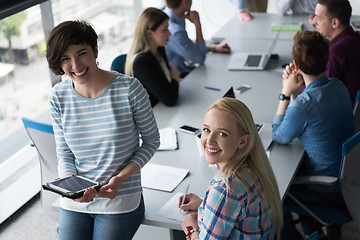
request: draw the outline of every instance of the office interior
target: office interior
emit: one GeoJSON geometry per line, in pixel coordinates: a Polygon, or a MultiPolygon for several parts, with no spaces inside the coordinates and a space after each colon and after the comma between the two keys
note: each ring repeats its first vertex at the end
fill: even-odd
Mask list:
{"type": "MultiPolygon", "coordinates": [[[[63,21],[77,18],[90,20],[99,35],[99,63],[102,68],[109,69],[112,61],[119,54],[126,53],[130,46],[134,27],[137,17],[144,8],[151,6],[161,8],[165,6],[165,0],[27,0],[9,1],[5,0],[0,7],[0,22],[7,17],[15,17],[21,19],[17,32],[9,40],[0,32],[0,42],[0,207],[0,239],[57,239],[56,224],[43,213],[39,202],[40,180],[39,163],[36,150],[29,145],[29,139],[21,121],[21,117],[26,117],[42,122],[49,122],[48,103],[48,94],[52,86],[62,79],[50,73],[44,54],[46,37],[54,26],[63,21]]],[[[213,34],[236,14],[236,9],[230,0],[193,0],[193,9],[200,13],[203,31],[206,41],[210,41],[213,34]]],[[[169,233],[167,229],[147,226],[141,226],[134,239],[169,239],[169,233]]],[[[360,239],[360,235],[355,226],[348,224],[345,230],[343,239],[360,239]]],[[[360,15],[360,0],[350,0],[354,15],[360,15]]],[[[276,0],[269,0],[267,12],[276,14],[276,0]]],[[[191,39],[195,36],[194,28],[188,23],[187,28],[191,39]]]]}

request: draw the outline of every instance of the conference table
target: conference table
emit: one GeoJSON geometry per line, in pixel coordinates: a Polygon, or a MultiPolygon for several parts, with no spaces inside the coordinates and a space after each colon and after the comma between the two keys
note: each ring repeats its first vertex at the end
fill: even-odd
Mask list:
{"type": "MultiPolygon", "coordinates": [[[[209,53],[204,64],[191,71],[180,83],[179,98],[177,105],[173,107],[167,107],[159,102],[153,109],[159,129],[160,128],[170,127],[178,130],[181,125],[189,125],[201,129],[206,109],[215,101],[223,96],[231,86],[235,88],[244,85],[250,86],[249,90],[242,93],[235,92],[235,97],[246,104],[252,113],[255,122],[271,124],[279,102],[278,96],[282,88],[282,65],[291,61],[291,55],[292,39],[295,32],[271,32],[271,24],[295,23],[302,22],[305,28],[312,29],[307,22],[307,16],[283,16],[275,14],[255,14],[253,22],[242,22],[235,16],[214,35],[214,39],[221,39],[229,44],[233,52],[251,51],[258,52],[271,50],[271,54],[277,54],[278,58],[271,60],[263,71],[227,71],[227,66],[232,54],[209,53]],[[206,85],[221,90],[219,91],[205,88],[206,85]]],[[[143,224],[166,228],[170,229],[170,239],[185,239],[181,229],[181,222],[157,215],[159,209],[167,203],[175,194],[184,192],[187,185],[190,184],[189,191],[203,197],[212,177],[216,174],[216,170],[207,164],[204,157],[200,154],[196,144],[196,136],[190,134],[177,131],[179,149],[172,151],[158,151],[149,162],[153,163],[188,169],[190,173],[173,192],[168,192],[149,189],[144,188],[145,212],[145,218],[143,224]]],[[[286,193],[303,157],[304,149],[301,143],[296,139],[289,144],[283,145],[274,143],[268,153],[270,162],[274,172],[279,188],[281,199],[285,199],[286,193]]]]}

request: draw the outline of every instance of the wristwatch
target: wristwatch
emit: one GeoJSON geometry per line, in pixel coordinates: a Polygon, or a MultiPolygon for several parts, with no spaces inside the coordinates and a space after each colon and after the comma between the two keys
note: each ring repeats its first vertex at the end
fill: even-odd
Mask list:
{"type": "Polygon", "coordinates": [[[286,100],[290,100],[290,96],[287,96],[281,93],[279,96],[279,100],[283,101],[286,100]]]}

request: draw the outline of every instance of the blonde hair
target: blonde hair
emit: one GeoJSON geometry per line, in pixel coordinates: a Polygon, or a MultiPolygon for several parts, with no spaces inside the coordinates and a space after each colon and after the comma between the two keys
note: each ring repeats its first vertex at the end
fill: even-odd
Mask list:
{"type": "Polygon", "coordinates": [[[164,12],[156,8],[150,7],[144,10],[140,15],[137,21],[134,34],[134,38],[130,49],[128,53],[126,58],[125,69],[125,74],[133,77],[133,62],[137,55],[145,52],[149,51],[149,41],[148,37],[147,30],[155,31],[165,20],[170,18],[164,12]]]}
{"type": "Polygon", "coordinates": [[[222,169],[220,173],[224,176],[226,185],[231,177],[235,177],[245,163],[247,164],[251,170],[253,175],[258,178],[264,190],[264,196],[266,203],[270,208],[272,221],[274,225],[277,237],[280,238],[280,234],[283,223],[282,201],[281,200],[276,180],[271,166],[256,128],[250,111],[244,103],[234,98],[225,97],[218,100],[207,109],[207,112],[215,108],[223,111],[231,115],[235,120],[237,122],[240,135],[249,134],[250,136],[249,140],[245,147],[235,153],[232,159],[229,160],[222,169]]]}

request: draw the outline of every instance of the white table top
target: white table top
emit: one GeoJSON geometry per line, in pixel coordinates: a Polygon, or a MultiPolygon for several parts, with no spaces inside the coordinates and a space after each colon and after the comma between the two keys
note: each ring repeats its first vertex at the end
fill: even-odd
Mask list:
{"type": "MultiPolygon", "coordinates": [[[[277,38],[273,53],[279,54],[279,60],[271,60],[264,71],[227,71],[227,65],[231,56],[225,54],[209,53],[204,65],[195,69],[180,83],[179,98],[177,105],[173,107],[167,107],[160,103],[154,107],[154,112],[159,128],[171,127],[177,129],[184,124],[201,128],[206,109],[215,101],[223,96],[231,86],[235,88],[243,84],[250,85],[251,89],[241,94],[236,92],[236,98],[244,102],[252,112],[255,122],[271,122],[276,111],[278,103],[278,95],[282,88],[281,72],[273,71],[283,64],[291,61],[292,38],[277,38]],[[222,91],[206,90],[204,86],[218,87],[222,91]]],[[[170,198],[178,192],[184,192],[186,184],[190,183],[190,191],[200,196],[204,195],[210,181],[215,173],[214,168],[210,168],[203,157],[198,152],[195,135],[192,135],[178,131],[179,150],[173,151],[157,152],[150,162],[189,169],[190,173],[180,185],[171,193],[147,189],[144,189],[145,209],[146,207],[144,224],[168,228],[177,230],[181,230],[181,222],[158,216],[157,212],[170,198]]],[[[297,139],[287,146],[275,144],[270,153],[270,162],[277,180],[281,197],[283,199],[301,160],[304,152],[303,146],[297,139]]],[[[267,51],[277,36],[268,32],[260,32],[261,38],[253,34],[252,39],[239,37],[228,33],[224,40],[229,43],[233,51],[267,51]]],[[[255,18],[252,24],[257,26],[263,24],[267,17],[273,19],[273,15],[264,14],[255,18]]],[[[283,17],[275,15],[279,20],[283,17]]],[[[230,24],[236,26],[237,24],[230,24]]]]}

